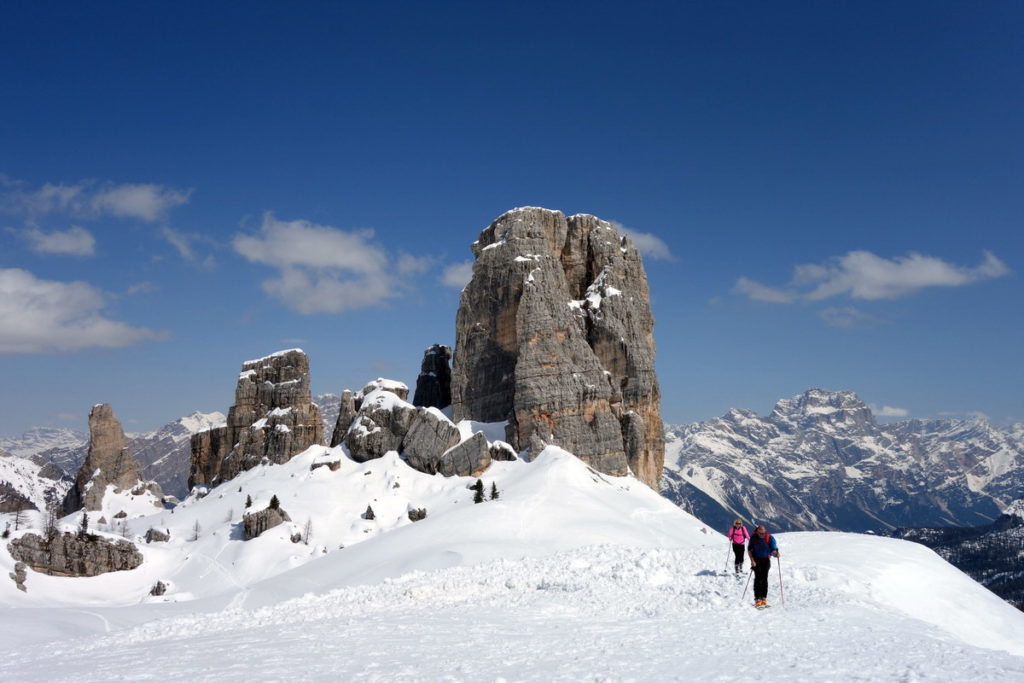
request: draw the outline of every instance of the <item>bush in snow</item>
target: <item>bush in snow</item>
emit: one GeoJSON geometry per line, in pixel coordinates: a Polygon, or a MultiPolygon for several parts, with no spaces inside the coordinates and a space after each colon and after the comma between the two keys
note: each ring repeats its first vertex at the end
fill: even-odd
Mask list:
{"type": "Polygon", "coordinates": [[[482,480],[477,479],[476,483],[471,487],[474,491],[474,495],[473,502],[476,504],[484,502],[484,486],[482,480]]]}
{"type": "Polygon", "coordinates": [[[372,508],[369,504],[367,508],[362,517],[366,520],[375,520],[375,514],[372,508]]]}
{"type": "Polygon", "coordinates": [[[490,495],[490,500],[497,500],[499,497],[499,493],[495,482],[492,482],[492,485],[490,495]]]}

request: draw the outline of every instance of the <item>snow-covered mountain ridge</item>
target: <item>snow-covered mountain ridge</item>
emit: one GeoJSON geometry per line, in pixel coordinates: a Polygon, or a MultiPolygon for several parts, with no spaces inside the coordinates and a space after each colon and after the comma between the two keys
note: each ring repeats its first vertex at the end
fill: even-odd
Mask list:
{"type": "Polygon", "coordinates": [[[781,400],[766,418],[746,410],[731,410],[718,419],[668,429],[663,493],[717,528],[737,517],[766,522],[778,529],[824,529],[863,530],[911,526],[969,525],[991,522],[1004,506],[1024,494],[1024,431],[1018,425],[1003,431],[982,420],[912,420],[879,425],[868,406],[850,391],[832,392],[813,389],[793,398],[781,400]]]}

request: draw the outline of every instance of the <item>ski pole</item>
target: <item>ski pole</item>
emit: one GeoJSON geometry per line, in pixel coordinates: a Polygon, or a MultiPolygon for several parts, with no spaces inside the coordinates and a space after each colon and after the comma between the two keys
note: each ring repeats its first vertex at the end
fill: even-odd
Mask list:
{"type": "Polygon", "coordinates": [[[745,594],[750,583],[750,579],[754,572],[753,566],[748,574],[748,578],[741,598],[741,603],[745,598],[745,594]]]}
{"type": "Polygon", "coordinates": [[[784,586],[782,573],[781,562],[781,558],[777,556],[777,560],[779,564],[780,595],[783,608],[785,605],[784,590],[784,586]]]}
{"type": "Polygon", "coordinates": [[[731,545],[729,546],[728,547],[727,554],[727,558],[724,571],[728,571],[729,558],[732,553],[732,549],[731,545]]]}

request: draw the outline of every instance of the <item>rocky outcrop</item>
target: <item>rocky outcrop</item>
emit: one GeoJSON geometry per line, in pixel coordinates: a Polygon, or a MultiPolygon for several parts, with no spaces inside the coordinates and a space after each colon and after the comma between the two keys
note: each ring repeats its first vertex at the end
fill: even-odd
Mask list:
{"type": "Polygon", "coordinates": [[[403,441],[417,415],[417,409],[404,401],[401,396],[387,389],[379,388],[372,391],[362,400],[356,417],[346,434],[344,441],[351,458],[359,462],[382,457],[387,451],[400,450],[403,441]]]}
{"type": "Polygon", "coordinates": [[[291,519],[287,513],[279,507],[267,507],[269,508],[252,513],[243,514],[244,540],[250,540],[259,536],[264,532],[285,522],[290,522],[291,519]]]}
{"type": "Polygon", "coordinates": [[[451,372],[449,362],[453,354],[448,346],[435,344],[426,349],[421,365],[421,370],[417,379],[416,388],[413,401],[413,405],[420,407],[434,407],[442,409],[451,405],[451,372]]]}
{"type": "Polygon", "coordinates": [[[473,436],[445,452],[439,459],[437,465],[437,472],[445,476],[478,476],[489,467],[491,460],[488,442],[482,432],[476,432],[473,436]]]}
{"type": "Polygon", "coordinates": [[[83,508],[90,511],[102,509],[102,502],[108,486],[113,485],[115,492],[130,490],[136,495],[141,495],[148,491],[155,497],[154,505],[161,505],[162,493],[157,482],[146,482],[142,480],[141,468],[131,455],[122,427],[109,404],[94,405],[89,416],[89,428],[90,438],[87,456],[78,473],[74,485],[68,492],[63,504],[65,515],[83,508]]]}
{"type": "Polygon", "coordinates": [[[229,412],[226,425],[196,434],[191,439],[192,456],[188,486],[213,485],[231,479],[239,473],[263,463],[281,464],[310,446],[322,443],[324,430],[318,407],[311,400],[308,357],[301,350],[292,349],[244,363],[236,385],[235,402],[229,412]]]}
{"type": "Polygon", "coordinates": [[[628,237],[620,236],[613,225],[589,215],[564,216],[561,212],[526,207],[506,213],[485,229],[472,247],[476,258],[471,283],[463,290],[457,317],[455,358],[452,379],[454,420],[508,421],[507,438],[514,450],[528,449],[534,457],[547,444],[561,445],[600,471],[620,476],[630,471],[650,486],[658,488],[664,459],[663,427],[660,416],[660,392],[654,370],[653,318],[650,311],[648,287],[640,255],[628,237]]]}
{"type": "Polygon", "coordinates": [[[27,576],[26,566],[24,562],[15,562],[14,571],[10,572],[9,576],[15,583],[17,589],[23,592],[28,592],[25,583],[27,576]]]}
{"type": "Polygon", "coordinates": [[[15,560],[23,562],[35,571],[54,576],[69,577],[80,577],[95,576],[109,572],[135,569],[142,563],[143,557],[134,544],[126,540],[113,541],[91,535],[77,535],[66,532],[62,534],[54,534],[49,540],[41,536],[28,533],[8,543],[8,549],[15,560]]]}
{"type": "Polygon", "coordinates": [[[31,499],[24,495],[9,482],[0,482],[0,513],[14,513],[27,510],[38,510],[37,506],[31,499]]]}
{"type": "Polygon", "coordinates": [[[155,542],[166,542],[170,540],[170,530],[162,531],[151,527],[147,531],[144,537],[147,544],[155,542]]]}
{"type": "Polygon", "coordinates": [[[438,471],[438,462],[445,452],[459,443],[460,433],[457,427],[436,408],[420,408],[402,444],[402,455],[408,464],[419,471],[432,474],[438,471]]]}
{"type": "Polygon", "coordinates": [[[342,393],[340,401],[338,417],[334,427],[330,444],[332,448],[342,444],[345,436],[355,417],[357,412],[357,408],[354,395],[351,391],[346,389],[342,393]]]}

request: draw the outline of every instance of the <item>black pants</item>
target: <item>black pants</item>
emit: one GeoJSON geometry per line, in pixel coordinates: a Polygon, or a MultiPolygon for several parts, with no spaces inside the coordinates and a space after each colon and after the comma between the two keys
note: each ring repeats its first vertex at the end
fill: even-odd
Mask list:
{"type": "Polygon", "coordinates": [[[735,568],[737,572],[741,571],[743,566],[744,560],[745,548],[743,544],[732,543],[732,548],[735,555],[735,568]]]}
{"type": "Polygon", "coordinates": [[[754,596],[755,600],[763,599],[767,598],[768,590],[768,576],[771,566],[770,558],[757,558],[754,568],[754,596]]]}

